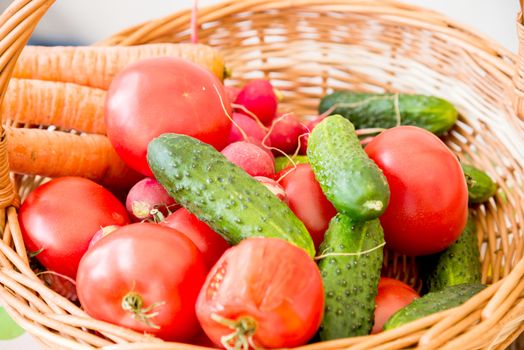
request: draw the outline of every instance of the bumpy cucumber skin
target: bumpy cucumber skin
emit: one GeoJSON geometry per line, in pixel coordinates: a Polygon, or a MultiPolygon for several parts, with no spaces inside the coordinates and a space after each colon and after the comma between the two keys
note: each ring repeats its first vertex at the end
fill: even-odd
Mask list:
{"type": "Polygon", "coordinates": [[[385,210],[389,201],[390,193],[388,184],[385,176],[375,163],[370,159],[362,148],[356,135],[354,127],[351,122],[339,115],[333,115],[325,119],[315,127],[309,137],[307,154],[314,173],[326,196],[338,211],[347,215],[356,220],[369,220],[379,217],[385,210]]]}
{"type": "MultiPolygon", "coordinates": [[[[294,164],[289,160],[289,158],[283,156],[281,157],[276,157],[275,160],[275,172],[277,173],[282,170],[294,164]]],[[[308,164],[309,162],[308,157],[305,155],[299,155],[291,157],[297,166],[299,164],[308,164]]]]}
{"type": "Polygon", "coordinates": [[[461,284],[447,287],[439,291],[429,293],[418,299],[416,299],[408,305],[401,309],[391,316],[384,326],[384,330],[388,330],[396,328],[415,320],[429,315],[438,312],[456,307],[464,303],[470,298],[485,288],[483,284],[461,284]]]}
{"type": "MultiPolygon", "coordinates": [[[[373,326],[374,318],[375,301],[383,258],[383,248],[381,247],[370,252],[356,256],[328,256],[319,261],[319,266],[323,280],[325,297],[325,309],[324,316],[319,333],[321,340],[327,340],[369,334],[373,326]]],[[[331,221],[324,240],[319,249],[320,254],[333,253],[356,253],[366,251],[379,246],[384,242],[383,231],[378,219],[365,222],[354,222],[348,217],[342,214],[337,214],[331,221]]]]}
{"type": "Polygon", "coordinates": [[[461,164],[466,179],[468,190],[468,200],[469,204],[478,204],[483,203],[487,201],[493,196],[494,196],[497,190],[497,186],[490,176],[483,171],[471,165],[461,164]]]}
{"type": "Polygon", "coordinates": [[[481,280],[481,273],[480,254],[475,222],[470,215],[464,230],[456,242],[454,243],[443,252],[429,257],[425,260],[430,264],[428,277],[426,282],[429,292],[433,292],[441,290],[449,286],[464,284],[480,284],[481,280]]]}
{"type": "Polygon", "coordinates": [[[246,172],[229,161],[211,146],[188,136],[175,134],[164,134],[150,142],[148,149],[148,163],[155,177],[177,202],[208,224],[231,244],[236,244],[248,237],[271,237],[284,239],[304,249],[311,257],[315,255],[314,244],[306,228],[287,206],[269,191],[266,187],[250,176],[246,172]]]}
{"type": "MultiPolygon", "coordinates": [[[[336,104],[359,104],[359,105],[337,107],[332,113],[341,115],[350,120],[357,129],[366,128],[390,128],[397,125],[397,115],[395,109],[395,94],[382,94],[355,92],[344,90],[324,96],[319,104],[319,114],[323,113],[336,104]]],[[[398,94],[398,105],[401,117],[401,124],[421,127],[437,135],[441,135],[452,127],[457,119],[458,113],[454,106],[446,100],[432,96],[404,94],[398,94]]]]}

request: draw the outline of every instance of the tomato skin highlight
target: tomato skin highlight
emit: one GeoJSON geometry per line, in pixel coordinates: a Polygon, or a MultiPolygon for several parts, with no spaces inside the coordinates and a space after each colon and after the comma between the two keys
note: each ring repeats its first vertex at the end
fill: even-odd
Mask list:
{"type": "Polygon", "coordinates": [[[266,349],[298,346],[306,343],[318,330],[323,315],[324,297],[321,276],[317,266],[305,251],[290,244],[283,240],[274,238],[250,238],[227,250],[210,272],[200,293],[196,305],[197,315],[202,327],[211,340],[217,345],[221,344],[221,337],[233,333],[232,329],[217,321],[217,317],[222,319],[237,320],[241,318],[253,321],[256,325],[252,338],[255,345],[266,349]]]}
{"type": "Polygon", "coordinates": [[[420,297],[418,293],[406,284],[398,280],[386,277],[381,277],[378,286],[378,293],[375,300],[376,304],[375,313],[375,322],[372,330],[372,334],[378,333],[382,331],[384,325],[393,314],[416,299],[420,297]]]}
{"type": "Polygon", "coordinates": [[[202,253],[207,266],[210,269],[230,246],[225,239],[212,229],[204,222],[200,220],[194,215],[184,208],[180,208],[175,212],[168,216],[161,224],[162,225],[175,229],[187,236],[197,247],[202,253]]]}
{"type": "Polygon", "coordinates": [[[380,218],[388,247],[401,253],[413,256],[432,254],[444,250],[456,240],[464,228],[467,220],[467,205],[468,195],[466,182],[459,162],[456,157],[438,137],[423,129],[411,126],[400,126],[385,131],[376,137],[366,146],[365,150],[370,158],[373,159],[386,176],[391,192],[390,202],[385,212],[380,218]]]}
{"type": "Polygon", "coordinates": [[[280,171],[277,178],[287,173],[279,182],[286,192],[289,207],[295,214],[305,225],[313,240],[317,251],[324,238],[324,235],[329,225],[331,218],[335,216],[336,210],[323,193],[319,183],[316,179],[310,165],[308,164],[298,164],[295,169],[289,167],[280,171]]]}
{"type": "Polygon", "coordinates": [[[130,222],[125,207],[106,189],[90,180],[79,177],[62,177],[50,181],[40,186],[31,192],[20,208],[19,213],[20,226],[28,252],[39,252],[35,257],[48,269],[75,279],[79,262],[86,251],[95,233],[102,227],[113,225],[125,225],[130,222]]]}
{"type": "Polygon", "coordinates": [[[201,253],[188,237],[173,229],[150,223],[136,223],[121,228],[101,240],[86,253],[80,264],[77,281],[78,296],[85,311],[94,318],[158,336],[164,340],[177,341],[190,340],[199,330],[194,308],[195,302],[206,275],[206,267],[201,253]],[[122,301],[130,293],[137,293],[143,300],[143,309],[152,308],[144,314],[159,313],[148,320],[155,328],[134,317],[133,313],[123,308],[122,301]]]}
{"type": "Polygon", "coordinates": [[[231,116],[232,110],[222,83],[210,72],[191,62],[176,58],[161,57],[143,60],[128,66],[115,77],[109,89],[106,101],[105,116],[108,137],[118,154],[130,167],[147,176],[153,176],[146,161],[147,145],[152,139],[164,133],[179,133],[188,135],[210,144],[219,150],[226,146],[231,128],[231,122],[224,110],[231,116]]]}

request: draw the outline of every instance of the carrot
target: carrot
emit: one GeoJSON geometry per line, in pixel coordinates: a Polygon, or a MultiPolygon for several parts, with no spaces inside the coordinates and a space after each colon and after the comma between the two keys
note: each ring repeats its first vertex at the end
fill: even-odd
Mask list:
{"type": "Polygon", "coordinates": [[[107,187],[120,188],[129,187],[143,177],[127,167],[117,155],[107,137],[102,135],[80,135],[57,131],[51,131],[40,129],[30,129],[6,127],[8,157],[11,170],[17,173],[54,177],[65,176],[82,176],[98,182],[107,187]]]}
{"type": "Polygon", "coordinates": [[[99,134],[105,134],[106,128],[104,121],[104,105],[106,94],[104,90],[84,86],[71,83],[55,82],[27,79],[13,79],[10,82],[5,96],[0,108],[0,112],[4,121],[8,123],[19,123],[48,126],[53,125],[63,129],[99,134]]]}
{"type": "Polygon", "coordinates": [[[25,47],[17,62],[13,76],[17,78],[28,78],[55,81],[70,82],[97,88],[108,89],[113,77],[128,64],[147,58],[166,56],[184,58],[200,65],[214,73],[218,78],[223,79],[224,71],[224,63],[222,55],[209,46],[198,44],[149,44],[125,47],[119,46],[50,47],[29,46],[25,47]]]}

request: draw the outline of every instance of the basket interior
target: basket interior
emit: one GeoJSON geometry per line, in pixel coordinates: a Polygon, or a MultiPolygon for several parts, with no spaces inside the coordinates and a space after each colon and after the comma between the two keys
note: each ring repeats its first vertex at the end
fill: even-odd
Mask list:
{"type": "MultiPolygon", "coordinates": [[[[280,108],[282,112],[293,112],[304,117],[315,115],[319,100],[323,95],[337,89],[351,89],[374,92],[408,92],[434,95],[448,99],[456,106],[461,115],[457,124],[443,139],[462,161],[475,165],[488,172],[500,186],[497,196],[487,203],[474,208],[482,254],[484,283],[492,283],[507,275],[523,253],[523,151],[517,146],[523,142],[519,129],[510,123],[511,108],[510,89],[512,88],[509,67],[512,63],[511,58],[499,55],[506,64],[496,67],[485,50],[488,44],[469,32],[443,25],[442,20],[436,15],[432,18],[409,7],[397,6],[395,11],[372,5],[368,2],[361,6],[356,0],[354,5],[311,6],[298,8],[288,7],[265,9],[263,5],[210,20],[207,13],[201,16],[200,42],[219,48],[223,53],[233,76],[225,84],[239,85],[253,78],[267,77],[286,96],[280,108]]],[[[420,285],[413,259],[389,252],[385,264],[385,274],[407,281],[418,289],[420,285]]],[[[152,31],[146,39],[150,42],[189,42],[190,29],[170,27],[167,22],[163,30],[152,31]]]]}

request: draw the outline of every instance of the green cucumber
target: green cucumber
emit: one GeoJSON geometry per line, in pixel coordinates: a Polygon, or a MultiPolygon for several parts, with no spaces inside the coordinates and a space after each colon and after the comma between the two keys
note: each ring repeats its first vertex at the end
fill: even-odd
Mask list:
{"type": "Polygon", "coordinates": [[[352,122],[357,129],[370,128],[390,128],[396,126],[398,122],[398,116],[395,105],[398,101],[398,109],[401,124],[421,127],[437,135],[441,135],[452,127],[457,120],[458,112],[451,103],[443,99],[432,96],[405,94],[384,94],[356,92],[345,90],[323,96],[319,106],[319,114],[324,113],[334,106],[336,107],[331,114],[340,114],[352,122]]]}
{"type": "Polygon", "coordinates": [[[229,161],[219,152],[209,145],[188,136],[173,134],[164,134],[149,143],[147,159],[150,167],[155,177],[176,201],[210,226],[232,244],[237,244],[243,239],[251,237],[272,237],[284,239],[304,249],[312,257],[315,253],[313,242],[307,230],[303,224],[284,203],[271,193],[266,187],[250,176],[246,172],[229,161]]]}
{"type": "Polygon", "coordinates": [[[471,165],[461,164],[466,179],[468,190],[468,200],[469,204],[477,204],[485,202],[489,200],[493,196],[494,196],[497,190],[497,186],[490,176],[483,171],[471,165]]]}
{"type": "Polygon", "coordinates": [[[481,282],[481,273],[480,254],[475,222],[472,217],[468,217],[468,221],[465,228],[457,241],[441,253],[427,257],[423,261],[430,266],[426,267],[428,270],[428,276],[426,283],[429,292],[437,291],[449,286],[461,284],[477,284],[481,282]]]}
{"type": "Polygon", "coordinates": [[[388,330],[393,329],[418,319],[429,315],[435,313],[456,307],[462,304],[486,287],[481,284],[462,284],[447,287],[437,292],[431,292],[412,302],[391,316],[384,326],[384,330],[388,330]]]}
{"type": "MultiPolygon", "coordinates": [[[[279,173],[278,172],[288,167],[293,165],[293,164],[288,157],[280,156],[282,157],[276,157],[275,160],[275,172],[279,173]]],[[[309,162],[308,157],[305,155],[299,155],[291,157],[293,160],[295,164],[308,164],[309,162]]]]}
{"type": "Polygon", "coordinates": [[[338,214],[331,220],[323,242],[319,250],[324,257],[319,261],[319,266],[323,280],[325,299],[325,309],[324,316],[319,333],[321,340],[328,340],[369,334],[373,326],[374,320],[375,299],[382,265],[384,236],[383,231],[378,219],[365,222],[354,222],[348,217],[342,214],[338,214]],[[356,254],[351,256],[330,255],[337,254],[356,254]]]}
{"type": "Polygon", "coordinates": [[[379,217],[386,209],[390,194],[389,187],[385,176],[375,163],[370,159],[362,148],[351,122],[339,115],[333,115],[325,119],[314,128],[309,137],[307,154],[314,173],[321,186],[324,193],[338,211],[347,215],[353,219],[365,221],[379,217]]]}

